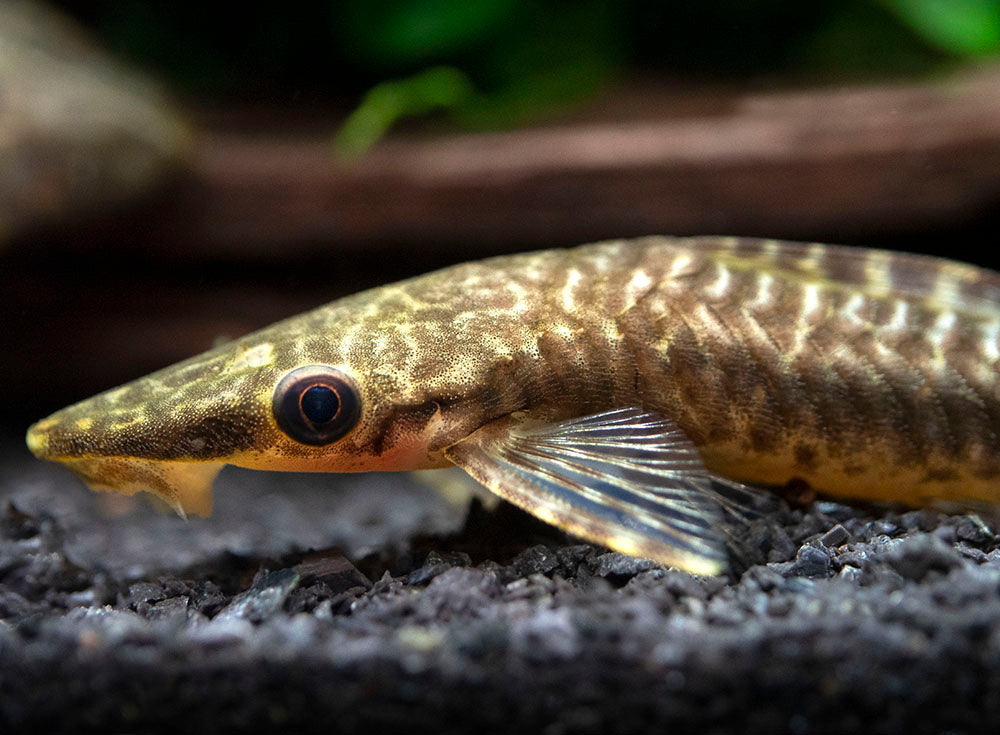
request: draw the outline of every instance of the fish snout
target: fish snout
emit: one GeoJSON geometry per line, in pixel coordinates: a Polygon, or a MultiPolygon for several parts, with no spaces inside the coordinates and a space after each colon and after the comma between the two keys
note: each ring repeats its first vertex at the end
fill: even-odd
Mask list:
{"type": "Polygon", "coordinates": [[[37,458],[55,461],[64,461],[102,453],[97,450],[104,433],[102,426],[98,426],[90,416],[82,416],[71,407],[57,412],[33,424],[28,428],[25,438],[28,448],[37,458]]]}
{"type": "Polygon", "coordinates": [[[26,434],[26,444],[34,456],[40,459],[51,459],[48,428],[51,426],[51,421],[47,419],[42,421],[37,422],[29,427],[26,434]]]}

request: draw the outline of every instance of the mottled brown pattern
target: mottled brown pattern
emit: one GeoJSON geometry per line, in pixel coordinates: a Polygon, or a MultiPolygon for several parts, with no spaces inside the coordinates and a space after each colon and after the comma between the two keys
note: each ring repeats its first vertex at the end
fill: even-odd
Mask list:
{"type": "Polygon", "coordinates": [[[66,409],[33,427],[28,440],[38,455],[54,458],[109,456],[181,461],[216,460],[252,467],[341,471],[430,467],[447,463],[440,451],[487,423],[521,409],[551,421],[634,404],[674,419],[699,447],[709,468],[744,481],[781,483],[796,477],[832,494],[923,502],[934,497],[993,499],[1000,470],[1000,305],[1000,275],[944,260],[860,249],[743,239],[654,237],[499,258],[466,264],[342,299],[66,409]],[[361,390],[362,416],[356,429],[334,445],[314,448],[293,442],[279,432],[269,411],[272,388],[288,370],[317,362],[348,371],[361,390]]]}

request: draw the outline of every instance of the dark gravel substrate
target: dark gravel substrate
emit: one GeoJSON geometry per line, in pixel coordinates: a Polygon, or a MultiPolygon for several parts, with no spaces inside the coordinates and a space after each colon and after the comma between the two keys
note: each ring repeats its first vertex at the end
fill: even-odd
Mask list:
{"type": "Polygon", "coordinates": [[[221,479],[214,519],[183,522],[141,506],[129,516],[108,520],[98,513],[102,503],[59,468],[29,461],[12,449],[3,465],[0,519],[0,732],[29,728],[50,732],[221,731],[247,728],[334,732],[520,732],[573,733],[673,731],[772,733],[861,732],[993,733],[1000,722],[1000,554],[997,536],[974,516],[858,509],[820,502],[799,511],[780,508],[741,534],[740,545],[749,567],[731,579],[703,579],[572,541],[507,506],[464,512],[406,475],[312,478],[226,470],[221,479]]]}

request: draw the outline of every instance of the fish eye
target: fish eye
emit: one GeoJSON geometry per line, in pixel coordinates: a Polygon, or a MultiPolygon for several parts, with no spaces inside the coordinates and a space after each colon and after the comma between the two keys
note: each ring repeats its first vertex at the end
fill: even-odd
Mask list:
{"type": "Polygon", "coordinates": [[[356,425],[360,412],[360,400],[358,392],[350,378],[338,370],[326,365],[309,365],[292,370],[279,381],[273,394],[272,409],[279,428],[292,439],[301,443],[317,446],[329,444],[343,437],[356,425]]]}

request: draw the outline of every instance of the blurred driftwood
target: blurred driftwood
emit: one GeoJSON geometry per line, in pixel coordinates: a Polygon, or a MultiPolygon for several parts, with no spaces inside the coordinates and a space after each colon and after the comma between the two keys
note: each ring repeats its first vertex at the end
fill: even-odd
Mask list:
{"type": "Polygon", "coordinates": [[[428,139],[390,138],[353,165],[334,159],[326,136],[305,137],[255,136],[226,129],[223,118],[197,140],[192,178],[159,222],[143,222],[156,248],[257,258],[305,244],[352,249],[361,245],[415,243],[449,250],[459,246],[482,251],[559,244],[644,233],[720,233],[845,240],[943,227],[1000,206],[1000,68],[984,68],[926,82],[744,95],[693,103],[674,97],[646,101],[641,119],[580,122],[556,127],[428,139]]]}

